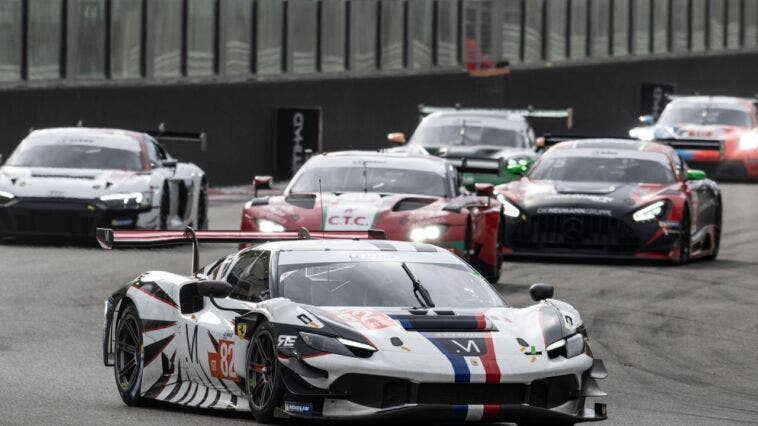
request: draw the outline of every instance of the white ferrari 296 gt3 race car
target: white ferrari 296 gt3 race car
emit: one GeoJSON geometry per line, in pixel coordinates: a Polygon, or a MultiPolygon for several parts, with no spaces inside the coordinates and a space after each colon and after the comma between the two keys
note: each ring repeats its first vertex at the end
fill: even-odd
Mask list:
{"type": "Polygon", "coordinates": [[[380,237],[381,231],[313,233],[317,239],[298,240],[298,232],[269,233],[230,231],[116,231],[100,229],[97,237],[103,248],[195,243],[192,276],[156,271],[142,273],[106,300],[103,344],[105,365],[114,367],[118,391],[127,405],[138,405],[150,399],[203,408],[249,410],[258,421],[269,422],[275,417],[290,418],[363,419],[388,418],[459,421],[513,421],[523,424],[565,424],[606,419],[605,403],[587,407],[586,398],[604,396],[596,381],[608,375],[602,361],[593,357],[580,314],[567,303],[552,299],[553,287],[538,283],[529,290],[536,304],[522,309],[511,307],[481,275],[453,254],[434,245],[363,238],[380,237]],[[202,268],[198,268],[197,241],[263,243],[226,256],[202,268]]]}
{"type": "MultiPolygon", "coordinates": [[[[177,162],[158,142],[156,138],[146,133],[120,130],[75,127],[46,129],[33,131],[24,139],[0,169],[0,237],[18,237],[57,236],[93,238],[97,227],[124,229],[183,229],[189,225],[202,229],[207,228],[207,180],[204,172],[194,164],[177,162]]],[[[201,136],[173,133],[172,139],[194,139],[201,136]]]]}

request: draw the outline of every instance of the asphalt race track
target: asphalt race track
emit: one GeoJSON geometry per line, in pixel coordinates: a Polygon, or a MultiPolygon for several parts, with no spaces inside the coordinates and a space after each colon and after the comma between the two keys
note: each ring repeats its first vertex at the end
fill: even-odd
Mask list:
{"type": "MultiPolygon", "coordinates": [[[[723,185],[725,221],[720,258],[715,262],[698,262],[682,267],[633,263],[579,263],[505,262],[500,288],[514,306],[528,305],[527,287],[542,280],[556,286],[556,297],[572,303],[584,316],[596,356],[603,358],[611,375],[599,384],[608,394],[609,425],[663,424],[733,424],[758,423],[758,227],[758,185],[723,185]]],[[[251,417],[243,414],[226,414],[169,407],[127,408],[117,394],[112,369],[103,367],[100,353],[103,300],[122,283],[144,270],[160,268],[181,273],[190,270],[190,248],[106,251],[91,247],[58,247],[0,244],[2,279],[0,286],[0,424],[166,424],[251,423],[251,417]]],[[[217,229],[238,227],[241,202],[211,200],[211,227],[217,229]]],[[[203,264],[226,254],[233,246],[202,246],[201,253],[203,264]]]]}

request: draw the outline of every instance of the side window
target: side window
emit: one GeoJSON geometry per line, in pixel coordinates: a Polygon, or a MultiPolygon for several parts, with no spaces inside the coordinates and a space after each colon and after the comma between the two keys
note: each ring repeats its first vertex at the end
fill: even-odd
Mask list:
{"type": "Polygon", "coordinates": [[[270,252],[266,251],[250,251],[242,254],[232,268],[227,276],[227,280],[233,287],[230,297],[241,300],[255,302],[261,301],[265,292],[269,290],[269,268],[270,252]]]}
{"type": "Polygon", "coordinates": [[[149,140],[146,143],[146,148],[149,162],[152,168],[159,167],[161,163],[160,158],[161,160],[157,145],[153,141],[149,140]]]}

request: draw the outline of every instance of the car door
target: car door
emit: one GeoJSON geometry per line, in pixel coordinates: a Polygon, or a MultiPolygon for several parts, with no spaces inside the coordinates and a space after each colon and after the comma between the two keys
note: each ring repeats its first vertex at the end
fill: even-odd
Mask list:
{"type": "MultiPolygon", "coordinates": [[[[268,290],[268,276],[270,256],[268,251],[242,251],[229,265],[220,264],[216,279],[226,280],[234,287],[229,297],[221,299],[202,298],[202,307],[194,312],[181,312],[180,326],[183,339],[180,343],[180,354],[185,362],[186,377],[208,387],[237,396],[242,395],[240,383],[240,373],[234,367],[234,318],[251,310],[254,305],[268,290]]],[[[188,296],[182,300],[189,301],[188,296]]]]}

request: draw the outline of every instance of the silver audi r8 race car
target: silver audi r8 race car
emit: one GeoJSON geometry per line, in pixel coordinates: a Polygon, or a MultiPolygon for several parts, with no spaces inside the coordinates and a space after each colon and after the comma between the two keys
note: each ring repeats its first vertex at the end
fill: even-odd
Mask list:
{"type": "Polygon", "coordinates": [[[203,229],[207,227],[207,180],[204,172],[194,164],[177,162],[150,134],[123,130],[74,127],[76,128],[55,128],[32,131],[20,144],[0,169],[0,237],[84,237],[91,241],[97,227],[128,229],[182,229],[190,225],[203,229]]]}
{"type": "Polygon", "coordinates": [[[429,244],[369,239],[382,231],[313,233],[322,240],[309,239],[308,231],[271,233],[232,231],[97,231],[101,246],[149,246],[195,242],[192,276],[156,271],[141,273],[105,301],[104,365],[113,366],[118,392],[127,405],[139,405],[150,399],[196,407],[250,411],[258,421],[268,422],[278,418],[366,419],[391,418],[458,421],[513,421],[523,424],[565,424],[606,419],[605,403],[587,407],[586,398],[605,396],[595,381],[607,376],[603,362],[593,356],[581,316],[572,306],[552,298],[553,287],[538,283],[529,290],[536,304],[520,309],[509,306],[496,290],[470,266],[448,251],[429,244]],[[197,242],[265,243],[233,253],[201,268],[197,267],[197,242]]]}

